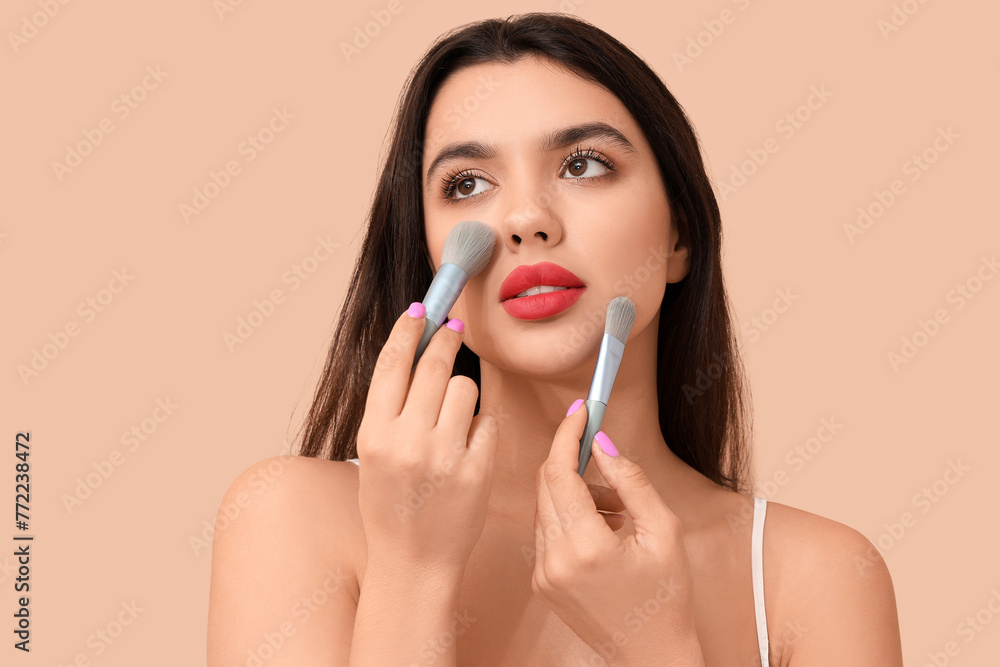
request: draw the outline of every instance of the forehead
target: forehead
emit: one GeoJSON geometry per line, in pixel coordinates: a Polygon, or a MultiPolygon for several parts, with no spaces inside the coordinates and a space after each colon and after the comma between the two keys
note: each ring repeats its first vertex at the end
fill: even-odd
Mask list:
{"type": "Polygon", "coordinates": [[[502,145],[535,144],[538,138],[554,129],[597,120],[611,124],[627,135],[634,143],[641,140],[639,129],[628,111],[616,96],[598,84],[584,79],[555,61],[534,56],[526,56],[513,63],[487,63],[470,66],[453,73],[440,88],[432,104],[425,134],[424,168],[442,146],[456,141],[475,140],[502,145]]]}

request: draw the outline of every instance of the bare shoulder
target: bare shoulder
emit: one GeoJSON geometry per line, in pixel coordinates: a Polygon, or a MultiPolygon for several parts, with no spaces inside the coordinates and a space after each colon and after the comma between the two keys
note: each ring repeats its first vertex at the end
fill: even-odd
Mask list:
{"type": "Polygon", "coordinates": [[[248,651],[275,652],[271,665],[302,664],[301,650],[336,662],[348,652],[358,596],[356,569],[360,517],[357,513],[357,474],[354,464],[297,456],[273,456],[253,464],[237,476],[225,493],[218,509],[213,539],[208,642],[209,666],[247,661],[248,651]],[[294,634],[295,642],[284,641],[294,634]]]}
{"type": "Polygon", "coordinates": [[[889,570],[879,551],[863,534],[846,524],[780,503],[767,501],[763,553],[766,604],[771,652],[781,657],[778,664],[805,667],[839,664],[868,665],[903,665],[894,587],[889,570]]]}
{"type": "Polygon", "coordinates": [[[222,556],[242,556],[227,547],[227,540],[276,540],[279,535],[310,542],[327,558],[355,562],[357,545],[354,539],[361,527],[357,504],[358,479],[357,468],[353,463],[282,454],[264,459],[248,467],[231,484],[220,503],[213,542],[213,558],[218,551],[222,556]]]}

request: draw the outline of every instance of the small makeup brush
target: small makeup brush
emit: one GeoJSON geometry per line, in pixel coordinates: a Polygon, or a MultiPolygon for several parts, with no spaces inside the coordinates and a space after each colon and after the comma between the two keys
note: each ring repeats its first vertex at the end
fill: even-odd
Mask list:
{"type": "Polygon", "coordinates": [[[623,356],[624,348],[635,319],[635,308],[633,303],[628,297],[618,296],[610,301],[607,308],[605,328],[587,400],[585,402],[587,409],[587,423],[580,444],[578,473],[582,477],[591,457],[591,446],[595,436],[601,429],[610,394],[623,356]]]}
{"type": "Polygon", "coordinates": [[[425,307],[425,328],[416,350],[411,371],[416,367],[418,361],[434,334],[443,323],[469,279],[481,272],[488,265],[496,243],[496,235],[492,228],[479,221],[467,220],[459,223],[451,230],[445,240],[442,252],[442,262],[433,279],[422,302],[425,307]]]}

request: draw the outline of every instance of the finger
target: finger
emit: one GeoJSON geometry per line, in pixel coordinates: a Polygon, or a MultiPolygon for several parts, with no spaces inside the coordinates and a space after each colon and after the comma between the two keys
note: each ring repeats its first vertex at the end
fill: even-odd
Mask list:
{"type": "Polygon", "coordinates": [[[534,524],[535,550],[535,565],[537,570],[538,563],[541,559],[547,548],[544,531],[544,524],[537,506],[536,509],[534,524]]]}
{"type": "Polygon", "coordinates": [[[548,461],[554,462],[559,469],[569,468],[575,472],[579,466],[580,442],[587,422],[588,412],[586,403],[581,401],[579,407],[571,414],[567,414],[558,427],[551,446],[548,461]]]}
{"type": "Polygon", "coordinates": [[[579,442],[586,424],[586,409],[584,404],[578,410],[564,419],[558,428],[554,437],[549,456],[542,465],[541,469],[554,513],[560,520],[564,527],[571,522],[579,525],[585,530],[593,530],[602,528],[606,525],[597,514],[597,507],[587,485],[577,472],[579,460],[579,442]]]}
{"type": "Polygon", "coordinates": [[[434,427],[442,436],[451,439],[456,448],[466,449],[475,410],[475,406],[479,393],[478,387],[473,379],[466,376],[457,375],[450,378],[447,383],[443,400],[440,406],[437,422],[434,427]]]}
{"type": "Polygon", "coordinates": [[[621,514],[607,513],[602,515],[611,530],[616,531],[622,528],[625,523],[625,517],[621,514]]]}
{"type": "Polygon", "coordinates": [[[613,512],[625,511],[625,506],[616,492],[612,489],[600,485],[588,484],[588,487],[594,500],[598,511],[613,512]]]}
{"type": "Polygon", "coordinates": [[[623,455],[610,456],[601,445],[602,440],[609,449],[616,451],[613,444],[601,430],[596,437],[593,446],[593,456],[603,477],[618,494],[631,518],[635,529],[636,539],[644,538],[651,541],[659,534],[663,532],[663,526],[673,515],[640,466],[623,455]]]}
{"type": "Polygon", "coordinates": [[[498,443],[499,423],[496,418],[489,414],[481,414],[473,418],[472,425],[468,438],[468,446],[469,454],[476,463],[480,466],[479,471],[487,481],[485,488],[490,489],[492,484],[492,476],[498,443]]]}
{"type": "Polygon", "coordinates": [[[417,364],[401,414],[408,418],[414,418],[428,426],[433,426],[438,421],[444,395],[453,371],[455,359],[462,342],[463,334],[445,325],[436,330],[417,364]]]}
{"type": "MultiPolygon", "coordinates": [[[[425,325],[425,319],[422,314],[417,317],[409,315],[407,310],[398,317],[389,335],[378,356],[369,386],[366,401],[365,414],[372,414],[377,423],[396,418],[401,412],[407,395],[413,358],[425,325]]],[[[422,304],[419,309],[411,305],[413,312],[421,312],[422,304]]]]}
{"type": "Polygon", "coordinates": [[[564,537],[563,526],[553,504],[548,484],[544,471],[544,463],[538,470],[536,477],[536,512],[535,517],[536,543],[541,544],[535,548],[550,548],[552,544],[564,537]]]}
{"type": "Polygon", "coordinates": [[[540,472],[536,478],[536,509],[534,521],[535,551],[535,558],[534,567],[535,571],[544,574],[544,569],[541,565],[544,561],[544,555],[550,546],[549,539],[555,540],[561,537],[562,533],[557,521],[552,520],[553,511],[547,493],[543,488],[544,484],[540,472]]]}

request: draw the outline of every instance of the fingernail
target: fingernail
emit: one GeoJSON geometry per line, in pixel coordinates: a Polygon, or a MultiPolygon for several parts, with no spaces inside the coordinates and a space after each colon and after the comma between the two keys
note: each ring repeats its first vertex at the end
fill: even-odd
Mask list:
{"type": "Polygon", "coordinates": [[[424,305],[420,301],[411,303],[407,312],[411,317],[417,318],[421,318],[425,317],[426,309],[424,305]]]}
{"type": "Polygon", "coordinates": [[[616,457],[620,454],[617,449],[608,436],[603,431],[599,431],[595,436],[595,441],[602,451],[612,457],[616,457]]]}
{"type": "Polygon", "coordinates": [[[583,403],[584,403],[583,399],[577,399],[570,407],[565,415],[568,416],[578,410],[583,403]]]}
{"type": "Polygon", "coordinates": [[[450,319],[446,325],[449,328],[457,332],[462,332],[464,329],[464,324],[461,320],[456,318],[457,319],[450,319]]]}

